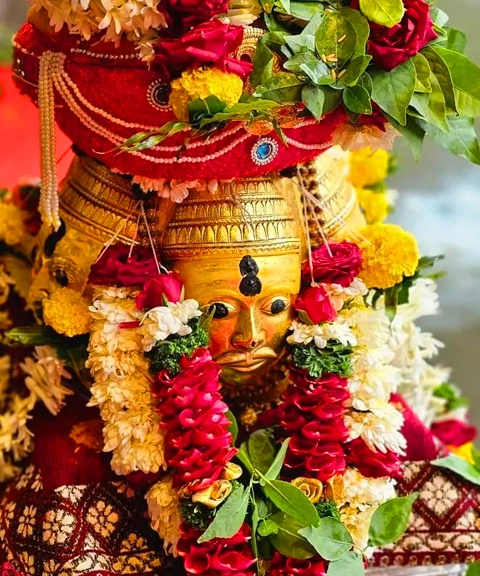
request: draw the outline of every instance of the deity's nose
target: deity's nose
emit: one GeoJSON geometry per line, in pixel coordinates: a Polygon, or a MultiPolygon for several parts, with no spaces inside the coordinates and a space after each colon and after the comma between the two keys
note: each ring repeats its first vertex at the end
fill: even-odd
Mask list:
{"type": "Polygon", "coordinates": [[[265,332],[262,328],[260,318],[257,319],[254,308],[249,308],[241,311],[239,314],[237,327],[232,337],[232,345],[235,349],[243,351],[251,351],[261,346],[265,343],[265,332]]]}

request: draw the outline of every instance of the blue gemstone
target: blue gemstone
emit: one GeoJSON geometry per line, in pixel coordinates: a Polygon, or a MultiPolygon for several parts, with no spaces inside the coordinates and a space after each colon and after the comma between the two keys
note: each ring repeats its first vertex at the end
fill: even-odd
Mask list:
{"type": "Polygon", "coordinates": [[[268,142],[263,142],[265,143],[260,144],[257,149],[257,157],[261,160],[265,160],[269,158],[272,154],[273,152],[273,148],[272,144],[268,142]]]}

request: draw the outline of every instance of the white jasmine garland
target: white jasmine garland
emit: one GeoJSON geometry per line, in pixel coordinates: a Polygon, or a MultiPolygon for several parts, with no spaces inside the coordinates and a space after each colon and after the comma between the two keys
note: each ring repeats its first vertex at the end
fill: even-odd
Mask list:
{"type": "Polygon", "coordinates": [[[314,325],[308,325],[298,321],[294,320],[291,327],[293,333],[287,337],[288,344],[299,344],[308,345],[313,341],[317,347],[321,349],[325,348],[330,340],[336,340],[345,346],[354,346],[356,343],[356,337],[343,318],[339,317],[333,322],[314,325]]]}
{"type": "Polygon", "coordinates": [[[111,467],[118,475],[125,475],[137,471],[148,473],[155,473],[166,466],[164,455],[164,442],[160,427],[160,418],[155,409],[155,399],[151,391],[152,379],[148,371],[149,363],[144,354],[145,325],[141,327],[140,322],[144,315],[135,305],[135,297],[139,291],[126,288],[96,289],[93,303],[90,309],[94,320],[89,345],[89,357],[87,365],[91,372],[93,379],[91,406],[98,406],[104,423],[103,433],[105,442],[104,451],[112,453],[111,467]]]}

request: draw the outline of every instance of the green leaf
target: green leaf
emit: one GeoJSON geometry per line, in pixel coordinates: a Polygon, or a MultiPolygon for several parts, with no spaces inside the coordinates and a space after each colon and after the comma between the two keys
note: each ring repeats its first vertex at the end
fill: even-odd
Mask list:
{"type": "Polygon", "coordinates": [[[432,465],[447,469],[455,473],[475,485],[480,486],[480,470],[473,465],[462,458],[452,454],[444,458],[432,461],[432,465]]]}
{"type": "Polygon", "coordinates": [[[315,44],[317,53],[321,56],[327,57],[334,54],[338,60],[337,65],[340,69],[353,54],[357,45],[357,35],[355,30],[349,19],[341,12],[336,11],[326,13],[323,20],[316,33],[315,38],[315,44]]]}
{"type": "Polygon", "coordinates": [[[371,102],[371,96],[365,88],[358,86],[347,87],[343,94],[343,100],[347,108],[352,111],[359,114],[371,114],[373,110],[371,102]]]}
{"type": "Polygon", "coordinates": [[[327,572],[327,576],[363,576],[365,573],[363,559],[361,555],[352,551],[353,552],[348,552],[340,559],[329,564],[327,572]]]}
{"type": "Polygon", "coordinates": [[[275,522],[278,527],[278,533],[270,535],[269,540],[278,552],[285,556],[300,559],[307,559],[315,556],[315,549],[297,532],[303,526],[294,519],[282,513],[277,513],[269,518],[275,522]]]}
{"type": "Polygon", "coordinates": [[[355,30],[356,34],[356,43],[353,54],[353,57],[365,55],[367,42],[370,34],[370,27],[366,18],[362,15],[360,11],[349,8],[341,8],[340,11],[342,15],[349,21],[355,30]]]}
{"type": "Polygon", "coordinates": [[[321,88],[324,93],[325,98],[324,105],[324,109],[323,111],[324,115],[331,111],[335,109],[341,104],[342,100],[342,92],[326,86],[321,88]]]}
{"type": "Polygon", "coordinates": [[[426,47],[421,52],[427,59],[433,73],[436,77],[440,85],[444,96],[447,109],[447,114],[457,113],[454,87],[450,70],[446,63],[443,59],[433,47],[426,47]]]}
{"type": "Polygon", "coordinates": [[[330,70],[326,64],[320,60],[306,62],[300,65],[301,70],[314,84],[319,85],[328,85],[334,83],[335,81],[332,76],[330,70]]]}
{"type": "Polygon", "coordinates": [[[433,21],[436,26],[440,27],[444,27],[447,23],[449,20],[449,16],[442,10],[435,6],[431,6],[430,9],[430,14],[433,21]]]}
{"type": "Polygon", "coordinates": [[[331,517],[320,518],[318,527],[309,526],[298,531],[315,549],[319,555],[326,560],[333,561],[338,560],[344,556],[353,546],[353,540],[348,530],[341,521],[331,517]]]}
{"type": "Polygon", "coordinates": [[[412,61],[408,60],[391,71],[382,70],[378,69],[371,72],[373,84],[372,100],[378,104],[381,109],[394,118],[402,125],[406,126],[406,111],[413,95],[416,81],[416,74],[415,67],[412,61]]]}
{"type": "Polygon", "coordinates": [[[480,576],[480,562],[474,562],[468,566],[465,576],[480,576]]]}
{"type": "Polygon", "coordinates": [[[188,103],[188,107],[189,117],[192,124],[195,124],[199,122],[203,116],[216,114],[224,111],[227,107],[226,103],[220,100],[217,96],[211,95],[204,99],[198,98],[188,103]]]}
{"type": "Polygon", "coordinates": [[[230,421],[230,425],[227,430],[231,433],[233,440],[233,444],[235,444],[236,440],[237,439],[239,430],[237,421],[232,411],[228,410],[227,414],[226,412],[226,416],[230,421]]]}
{"type": "Polygon", "coordinates": [[[273,534],[278,534],[279,529],[278,525],[271,519],[267,518],[262,521],[259,525],[258,531],[259,535],[263,537],[267,537],[273,534]]]}
{"type": "Polygon", "coordinates": [[[360,10],[370,21],[387,27],[392,27],[400,23],[404,15],[405,9],[402,0],[360,0],[360,10]]]}
{"type": "Polygon", "coordinates": [[[473,118],[458,116],[449,116],[447,120],[450,132],[446,133],[432,126],[425,128],[428,134],[434,139],[436,143],[449,150],[456,155],[463,157],[475,164],[480,164],[480,148],[475,129],[475,122],[473,118]]]}
{"type": "Polygon", "coordinates": [[[315,118],[319,121],[322,119],[324,107],[325,99],[325,95],[323,91],[320,87],[308,84],[304,87],[302,91],[302,100],[307,108],[315,118]]]}
{"type": "Polygon", "coordinates": [[[339,77],[339,82],[347,86],[355,86],[360,78],[363,74],[367,68],[372,58],[371,56],[363,55],[352,59],[344,69],[346,73],[339,77]]]}
{"type": "Polygon", "coordinates": [[[254,468],[250,460],[246,443],[242,443],[242,444],[239,450],[236,455],[236,457],[244,466],[250,474],[252,476],[254,472],[254,468]]]}
{"type": "Polygon", "coordinates": [[[467,41],[466,35],[462,32],[456,29],[452,28],[446,28],[447,33],[447,37],[441,41],[437,42],[437,45],[440,45],[450,50],[452,50],[461,54],[464,54],[466,49],[467,41]]]}
{"type": "Polygon", "coordinates": [[[478,450],[474,447],[472,447],[472,452],[471,450],[472,457],[474,461],[474,465],[477,470],[480,471],[480,451],[478,450]]]}
{"type": "Polygon", "coordinates": [[[266,480],[263,490],[268,498],[274,503],[277,508],[305,525],[317,525],[320,519],[315,508],[302,491],[290,483],[278,480],[266,480]]]}
{"type": "Polygon", "coordinates": [[[413,505],[419,495],[418,493],[413,493],[405,497],[391,499],[380,506],[374,513],[371,520],[369,530],[369,546],[383,546],[394,542],[403,535],[408,526],[409,520],[413,505]]]}
{"type": "Polygon", "coordinates": [[[455,91],[456,103],[458,111],[461,115],[472,116],[480,116],[480,68],[463,55],[440,46],[436,46],[431,48],[445,63],[449,69],[455,91]]]}
{"type": "Polygon", "coordinates": [[[57,344],[64,341],[63,337],[51,329],[43,325],[35,325],[31,326],[18,327],[8,331],[5,335],[9,342],[23,346],[36,346],[57,344]]]}
{"type": "Polygon", "coordinates": [[[262,429],[252,433],[247,442],[248,452],[251,462],[254,468],[263,474],[267,473],[275,458],[275,449],[271,441],[271,435],[269,430],[262,429]]]}
{"type": "Polygon", "coordinates": [[[411,104],[426,120],[429,123],[443,131],[447,132],[449,131],[449,127],[446,116],[446,108],[445,99],[439,83],[436,76],[431,72],[430,83],[432,89],[430,93],[415,93],[412,99],[411,104]]]}
{"type": "Polygon", "coordinates": [[[254,96],[280,103],[288,103],[299,102],[301,99],[301,92],[305,82],[297,77],[295,74],[284,72],[280,72],[270,78],[265,84],[257,87],[254,96]]]}
{"type": "Polygon", "coordinates": [[[417,53],[412,59],[415,66],[416,72],[416,77],[415,92],[426,93],[430,93],[432,89],[431,82],[431,78],[432,72],[428,60],[421,53],[417,53]]]}
{"type": "Polygon", "coordinates": [[[266,44],[265,35],[259,41],[252,59],[253,70],[249,78],[253,88],[266,82],[273,76],[274,54],[266,44]]]}
{"type": "Polygon", "coordinates": [[[241,484],[230,496],[222,506],[218,510],[213,521],[197,541],[200,543],[216,538],[231,538],[239,531],[245,519],[250,498],[250,489],[245,489],[241,484]]]}
{"type": "Polygon", "coordinates": [[[283,442],[270,467],[265,474],[265,478],[268,480],[273,480],[277,479],[281,471],[286,455],[290,441],[290,439],[288,439],[283,442]]]}
{"type": "Polygon", "coordinates": [[[323,14],[323,7],[317,2],[290,2],[290,14],[296,18],[309,22],[317,13],[323,14]]]}

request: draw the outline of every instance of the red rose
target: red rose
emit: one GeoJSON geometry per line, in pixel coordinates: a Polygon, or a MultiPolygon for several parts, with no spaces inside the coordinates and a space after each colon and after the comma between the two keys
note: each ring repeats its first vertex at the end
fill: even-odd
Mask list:
{"type": "Polygon", "coordinates": [[[169,302],[177,303],[181,300],[183,285],[179,278],[172,272],[167,274],[158,274],[151,278],[145,283],[142,292],[136,297],[136,305],[139,310],[156,308],[164,305],[164,298],[169,302]]]}
{"type": "Polygon", "coordinates": [[[477,435],[477,428],[474,426],[461,421],[452,419],[447,421],[437,422],[432,425],[432,433],[445,444],[450,446],[459,447],[474,440],[477,435]]]}
{"type": "Polygon", "coordinates": [[[234,73],[244,78],[252,71],[252,65],[247,62],[227,57],[239,47],[243,39],[243,28],[239,26],[233,26],[223,23],[219,20],[213,20],[199,25],[194,28],[179,39],[166,39],[160,42],[156,49],[158,60],[170,68],[176,68],[182,70],[192,67],[199,67],[203,65],[214,65],[223,71],[234,73]]]}
{"type": "Polygon", "coordinates": [[[88,283],[106,286],[114,285],[119,286],[132,286],[144,284],[150,278],[158,274],[158,269],[150,248],[144,248],[136,247],[130,255],[130,247],[121,243],[116,243],[108,248],[99,259],[91,268],[88,283]]]}
{"type": "Polygon", "coordinates": [[[322,286],[308,288],[297,300],[295,306],[297,310],[305,312],[312,323],[317,324],[324,322],[331,322],[336,318],[337,314],[325,290],[322,286]]]}
{"type": "MultiPolygon", "coordinates": [[[[429,10],[429,5],[423,0],[403,0],[405,11],[404,17],[400,23],[390,28],[370,22],[370,37],[368,43],[368,53],[372,55],[374,62],[382,66],[387,70],[391,70],[408,60],[438,36],[434,29],[434,25],[429,10]]],[[[354,0],[351,7],[359,9],[359,0],[354,0]]]]}
{"type": "Polygon", "coordinates": [[[328,246],[322,245],[312,253],[312,271],[311,273],[309,262],[305,264],[302,271],[302,278],[304,282],[311,282],[312,276],[314,281],[319,283],[336,284],[346,287],[352,283],[355,277],[359,274],[362,263],[362,254],[360,248],[355,244],[347,242],[331,243],[328,246]]]}
{"type": "Polygon", "coordinates": [[[397,478],[401,476],[402,470],[399,456],[393,452],[389,451],[385,453],[379,452],[373,452],[365,443],[362,438],[358,438],[345,445],[346,451],[347,463],[358,468],[363,476],[375,478],[387,476],[397,478]]]}
{"type": "Polygon", "coordinates": [[[213,16],[220,14],[225,14],[228,10],[229,0],[202,0],[202,3],[197,0],[166,0],[165,6],[166,10],[172,17],[173,24],[180,24],[183,30],[187,30],[198,24],[211,20],[213,16]]]}

